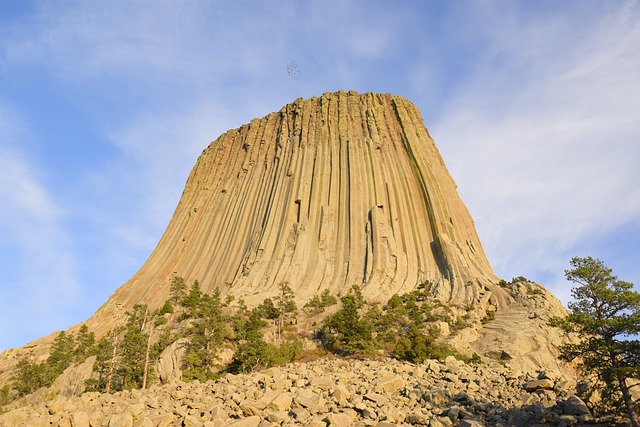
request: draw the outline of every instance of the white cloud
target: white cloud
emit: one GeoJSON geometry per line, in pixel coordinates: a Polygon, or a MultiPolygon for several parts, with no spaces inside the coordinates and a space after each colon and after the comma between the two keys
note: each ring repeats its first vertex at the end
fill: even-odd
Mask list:
{"type": "MultiPolygon", "coordinates": [[[[338,89],[372,90],[402,94],[419,106],[474,218],[495,269],[504,276],[546,274],[554,284],[576,246],[587,236],[606,233],[640,217],[637,165],[640,158],[637,144],[640,90],[640,21],[637,3],[598,5],[597,9],[570,1],[559,7],[537,8],[526,2],[460,2],[426,6],[422,3],[280,1],[277,8],[268,3],[97,0],[92,2],[37,3],[35,12],[2,29],[0,40],[1,76],[23,84],[54,93],[47,108],[66,107],[59,119],[89,127],[88,137],[107,154],[102,159],[78,157],[68,161],[87,166],[70,179],[65,170],[48,171],[79,188],[54,190],[65,195],[61,203],[38,167],[46,161],[34,143],[21,145],[11,141],[27,141],[20,120],[1,110],[0,167],[12,172],[0,178],[0,195],[8,208],[0,211],[0,220],[12,226],[4,240],[26,254],[22,259],[43,261],[22,271],[31,278],[15,277],[25,287],[44,286],[50,279],[75,287],[75,268],[81,269],[85,288],[114,289],[132,269],[140,267],[167,224],[198,154],[218,134],[275,110],[299,96],[307,97],[338,89]],[[295,81],[287,75],[286,66],[295,60],[305,77],[295,81]],[[94,250],[75,265],[73,250],[88,245],[94,250]],[[69,219],[84,223],[81,232],[69,219]]],[[[68,134],[51,132],[51,144],[63,144],[68,134]]],[[[26,115],[36,107],[20,99],[26,115]]],[[[26,94],[40,101],[41,93],[26,94]]]]}
{"type": "Polygon", "coordinates": [[[134,117],[125,127],[108,132],[108,138],[119,151],[119,156],[103,170],[94,172],[91,179],[105,194],[125,188],[128,207],[126,215],[131,224],[137,224],[145,229],[137,229],[132,225],[124,227],[118,223],[113,223],[113,233],[121,236],[132,245],[153,249],[161,233],[167,225],[180,196],[189,173],[200,153],[216,137],[228,129],[242,124],[246,119],[237,117],[243,111],[235,112],[223,110],[220,106],[210,105],[199,105],[188,111],[179,112],[172,110],[164,112],[156,111],[134,117]]]}
{"type": "MultiPolygon", "coordinates": [[[[64,218],[64,210],[59,207],[42,182],[42,177],[37,172],[36,161],[26,154],[20,144],[27,136],[21,125],[19,116],[5,107],[0,109],[0,198],[3,202],[0,211],[0,233],[3,237],[0,243],[0,252],[4,261],[11,264],[11,269],[3,272],[2,283],[3,297],[0,301],[0,323],[4,325],[19,324],[28,331],[31,339],[50,333],[53,325],[70,326],[70,320],[65,314],[69,306],[77,305],[80,301],[71,242],[61,223],[64,218]]],[[[0,340],[0,349],[16,338],[27,340],[24,332],[13,337],[15,328],[4,328],[0,340]]]]}
{"type": "MultiPolygon", "coordinates": [[[[516,27],[503,22],[501,27],[485,25],[486,31],[503,28],[487,35],[494,47],[481,58],[473,75],[447,106],[443,121],[434,128],[434,135],[444,141],[439,146],[476,220],[484,245],[497,272],[503,275],[561,275],[567,256],[582,240],[611,231],[640,217],[640,189],[637,170],[640,154],[637,138],[640,133],[640,73],[640,11],[635,7],[579,23],[567,16],[552,18],[547,26],[522,22],[516,27]],[[497,55],[509,58],[506,62],[495,61],[497,55]],[[581,24],[589,29],[575,34],[581,24]]],[[[559,288],[553,290],[565,297],[569,293],[559,288]]],[[[561,281],[553,278],[554,288],[561,281]]]]}

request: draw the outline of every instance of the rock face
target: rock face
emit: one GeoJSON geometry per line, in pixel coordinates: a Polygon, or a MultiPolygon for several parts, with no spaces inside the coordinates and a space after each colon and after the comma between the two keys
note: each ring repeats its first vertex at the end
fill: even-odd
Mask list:
{"type": "MultiPolygon", "coordinates": [[[[473,325],[449,338],[452,345],[468,354],[475,352],[526,372],[542,369],[562,371],[557,361],[557,347],[565,338],[547,326],[548,317],[567,313],[558,300],[541,286],[529,283],[499,283],[485,255],[471,219],[416,107],[401,96],[336,92],[305,100],[299,99],[276,112],[225,133],[204,150],[191,173],[178,206],[160,242],[142,268],[110,298],[86,324],[99,338],[126,321],[126,311],[136,304],[148,304],[152,310],[161,306],[170,295],[170,281],[173,274],[183,277],[189,285],[197,279],[206,293],[219,288],[221,295],[244,299],[250,308],[279,293],[279,285],[286,281],[294,292],[300,306],[325,289],[338,296],[357,284],[369,302],[385,302],[395,294],[408,293],[424,282],[432,294],[459,316],[469,316],[473,325]]],[[[44,361],[54,334],[20,349],[10,350],[0,355],[0,384],[7,383],[18,360],[44,361]]],[[[176,343],[163,354],[157,368],[163,381],[180,379],[180,365],[186,346],[176,343]]],[[[74,392],[84,374],[68,377],[59,389],[74,392]]],[[[441,321],[446,336],[449,326],[441,321]]]]}
{"type": "Polygon", "coordinates": [[[287,281],[301,302],[326,289],[338,295],[358,284],[370,301],[385,301],[394,294],[412,291],[421,282],[431,282],[434,294],[451,303],[469,304],[497,280],[485,255],[470,216],[416,107],[401,96],[336,92],[305,100],[299,99],[278,111],[220,136],[202,153],[189,177],[182,198],[160,242],[144,266],[108,300],[93,323],[94,329],[106,318],[118,316],[120,304],[127,308],[138,302],[158,307],[169,295],[169,281],[174,273],[191,282],[198,279],[206,292],[219,287],[223,296],[231,294],[251,305],[277,293],[279,284],[287,281]]]}

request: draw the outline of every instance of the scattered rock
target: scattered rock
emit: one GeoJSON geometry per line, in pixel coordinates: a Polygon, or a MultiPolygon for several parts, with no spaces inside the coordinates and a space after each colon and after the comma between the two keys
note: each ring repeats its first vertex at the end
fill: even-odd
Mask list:
{"type": "Polygon", "coordinates": [[[391,359],[379,360],[360,360],[320,359],[309,363],[290,364],[251,374],[228,375],[216,381],[186,383],[179,381],[145,390],[136,390],[109,394],[88,393],[78,397],[58,397],[46,403],[32,404],[0,415],[0,427],[27,426],[92,427],[165,427],[172,426],[195,427],[261,427],[291,425],[318,426],[420,426],[441,427],[526,426],[530,425],[568,427],[598,424],[583,401],[576,396],[561,395],[560,390],[571,390],[564,378],[539,378],[533,381],[530,374],[515,375],[514,370],[495,364],[468,365],[452,359],[444,363],[431,360],[417,366],[391,359]],[[272,388],[279,382],[291,382],[287,389],[272,388]],[[451,383],[449,375],[455,375],[462,380],[451,383]]]}

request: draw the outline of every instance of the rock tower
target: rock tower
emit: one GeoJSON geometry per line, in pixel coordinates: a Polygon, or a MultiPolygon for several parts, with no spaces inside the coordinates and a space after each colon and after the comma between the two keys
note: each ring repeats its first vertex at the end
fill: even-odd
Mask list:
{"type": "Polygon", "coordinates": [[[471,218],[415,105],[398,96],[343,91],[296,101],[271,114],[223,134],[203,151],[190,175],[176,211],[158,245],[143,267],[111,297],[105,308],[116,303],[127,307],[139,302],[158,307],[169,295],[169,281],[174,273],[191,282],[198,279],[205,292],[219,287],[222,294],[244,299],[250,305],[279,292],[279,283],[287,282],[301,302],[328,288],[334,294],[344,293],[357,284],[369,300],[384,301],[396,293],[405,293],[426,282],[444,300],[468,305],[497,280],[484,253],[471,218]]]}
{"type": "MultiPolygon", "coordinates": [[[[456,315],[469,317],[472,326],[446,338],[459,349],[494,359],[508,360],[511,366],[529,373],[542,368],[558,370],[557,345],[567,339],[546,323],[551,316],[567,314],[560,302],[543,287],[527,281],[514,283],[500,282],[493,272],[483,250],[471,218],[415,105],[398,96],[341,91],[307,99],[298,99],[282,109],[223,134],[203,151],[192,171],[172,219],[148,261],[85,323],[99,338],[125,322],[127,310],[136,304],[146,304],[153,310],[169,299],[171,277],[182,276],[189,285],[197,279],[206,293],[219,288],[222,297],[242,298],[250,308],[280,293],[280,284],[288,283],[300,305],[325,290],[341,296],[357,285],[369,302],[386,302],[392,295],[407,293],[423,285],[456,315]],[[481,318],[494,319],[485,325],[481,318]]],[[[9,350],[0,355],[0,380],[8,378],[20,358],[43,358],[53,339],[51,334],[21,349],[9,350]]]]}

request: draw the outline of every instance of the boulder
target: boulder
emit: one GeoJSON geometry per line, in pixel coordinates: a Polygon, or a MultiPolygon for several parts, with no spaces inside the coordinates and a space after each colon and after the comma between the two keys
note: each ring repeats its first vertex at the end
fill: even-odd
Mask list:
{"type": "Polygon", "coordinates": [[[576,395],[572,395],[564,402],[563,409],[564,414],[569,415],[582,416],[584,415],[591,416],[591,412],[583,400],[576,395]]]}
{"type": "Polygon", "coordinates": [[[392,393],[401,389],[405,387],[405,382],[402,377],[397,375],[388,377],[382,378],[377,381],[375,386],[376,390],[380,390],[387,393],[392,393]]]}

